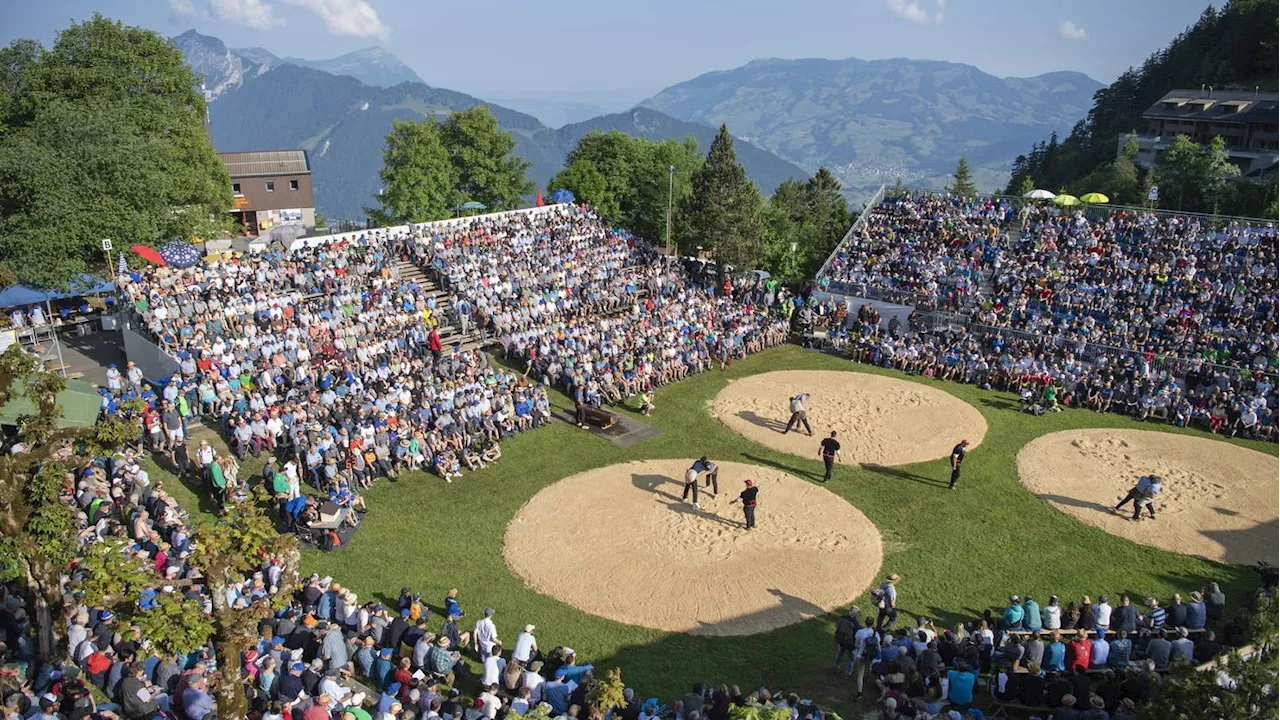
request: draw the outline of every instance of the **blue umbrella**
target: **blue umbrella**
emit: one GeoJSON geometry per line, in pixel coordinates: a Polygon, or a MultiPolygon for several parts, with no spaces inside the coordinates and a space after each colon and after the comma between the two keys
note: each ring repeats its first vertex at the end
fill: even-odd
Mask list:
{"type": "Polygon", "coordinates": [[[473,201],[462,204],[460,207],[463,210],[483,210],[487,207],[482,203],[473,201]]]}
{"type": "Polygon", "coordinates": [[[575,196],[571,191],[561,188],[552,192],[550,197],[553,203],[573,203],[575,200],[575,196]]]}
{"type": "Polygon", "coordinates": [[[185,268],[192,267],[200,261],[201,253],[195,246],[178,240],[174,240],[160,247],[159,252],[168,265],[178,268],[185,268]]]}

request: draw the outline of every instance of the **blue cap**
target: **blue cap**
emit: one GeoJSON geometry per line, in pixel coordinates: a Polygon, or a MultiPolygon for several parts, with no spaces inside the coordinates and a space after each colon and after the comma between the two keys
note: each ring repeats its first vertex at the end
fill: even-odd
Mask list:
{"type": "Polygon", "coordinates": [[[563,678],[567,676],[567,672],[563,667],[556,670],[553,676],[558,679],[563,678]]]}
{"type": "Polygon", "coordinates": [[[378,657],[385,659],[390,659],[392,656],[392,648],[383,648],[378,651],[378,657]]]}
{"type": "Polygon", "coordinates": [[[401,617],[409,617],[410,613],[410,609],[408,608],[403,608],[400,612],[401,617]]]}
{"type": "Polygon", "coordinates": [[[291,666],[291,670],[297,672],[303,672],[306,668],[305,664],[300,662],[296,662],[291,666]]]}
{"type": "Polygon", "coordinates": [[[282,636],[273,636],[272,641],[271,641],[273,645],[280,644],[280,645],[284,644],[285,640],[282,636]]]}
{"type": "Polygon", "coordinates": [[[105,620],[110,620],[114,618],[114,613],[108,610],[104,610],[100,615],[100,620],[107,621],[105,620]]]}

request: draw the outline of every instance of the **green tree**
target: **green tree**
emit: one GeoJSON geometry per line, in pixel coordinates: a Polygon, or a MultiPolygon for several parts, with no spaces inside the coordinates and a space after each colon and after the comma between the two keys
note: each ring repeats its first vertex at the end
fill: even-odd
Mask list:
{"type": "Polygon", "coordinates": [[[1200,189],[1203,199],[1202,209],[1211,209],[1216,213],[1222,200],[1224,191],[1229,181],[1240,175],[1240,168],[1230,162],[1223,138],[1215,135],[1200,156],[1200,173],[1201,185],[1200,189]]]}
{"type": "Polygon", "coordinates": [[[722,124],[702,166],[693,177],[692,194],[681,208],[690,232],[685,243],[696,243],[711,251],[717,263],[719,279],[723,282],[730,264],[740,273],[753,268],[762,256],[761,198],[757,189],[747,178],[744,169],[737,161],[732,137],[722,124]]]}
{"type": "MultiPolygon", "coordinates": [[[[254,496],[231,503],[217,521],[203,521],[195,526],[193,536],[197,550],[192,556],[193,563],[205,577],[212,600],[215,647],[220,658],[237,658],[255,643],[258,636],[258,624],[287,603],[297,584],[298,550],[294,536],[278,534],[271,519],[263,509],[268,500],[264,489],[260,487],[254,496]],[[263,559],[275,557],[285,561],[281,585],[269,600],[258,600],[247,607],[235,607],[227,604],[227,589],[261,566],[263,559]]],[[[215,689],[219,716],[224,720],[244,718],[247,711],[241,664],[237,662],[220,663],[215,689]]]]}
{"type": "Polygon", "coordinates": [[[459,204],[458,177],[449,152],[442,141],[439,123],[433,118],[422,121],[394,121],[392,131],[387,137],[383,153],[384,165],[380,175],[383,188],[377,199],[381,207],[368,210],[369,215],[379,226],[426,222],[450,218],[459,204]]]}
{"type": "Polygon", "coordinates": [[[205,236],[229,228],[230,180],[204,130],[206,104],[196,88],[198,81],[172,43],[156,33],[96,16],[61,32],[48,52],[30,41],[15,41],[0,59],[0,79],[6,90],[0,104],[0,261],[21,281],[45,287],[66,287],[78,273],[106,269],[100,239],[111,238],[119,245],[154,244],[175,237],[205,236]]]}
{"type": "Polygon", "coordinates": [[[83,602],[92,607],[112,610],[124,625],[138,625],[157,652],[163,654],[190,653],[203,646],[213,634],[213,624],[201,604],[173,593],[159,592],[168,581],[155,572],[143,558],[128,552],[128,542],[116,539],[89,546],[78,563],[73,577],[75,589],[82,594],[83,602]],[[137,600],[145,590],[154,594],[155,606],[144,611],[137,600]]]}
{"type": "Polygon", "coordinates": [[[977,194],[977,189],[974,183],[966,157],[962,155],[959,159],[956,169],[953,174],[953,181],[949,189],[950,191],[962,196],[972,196],[977,194]]]}
{"type": "Polygon", "coordinates": [[[695,139],[689,137],[682,141],[668,139],[655,142],[636,137],[629,183],[630,193],[624,204],[625,213],[619,222],[638,236],[660,245],[665,243],[668,207],[672,214],[672,242],[676,248],[687,231],[676,210],[691,195],[693,175],[701,166],[703,161],[695,139]]]}
{"type": "Polygon", "coordinates": [[[1012,194],[1022,197],[1035,190],[1034,179],[1029,175],[1023,175],[1021,179],[1017,185],[1013,187],[1012,194]]]}
{"type": "Polygon", "coordinates": [[[522,196],[532,193],[535,188],[525,175],[531,164],[514,154],[516,144],[511,134],[500,129],[496,119],[487,106],[479,105],[451,115],[440,129],[441,139],[451,158],[461,194],[468,200],[481,202],[491,211],[511,210],[519,207],[522,196]]]}
{"type": "Polygon", "coordinates": [[[633,196],[631,184],[633,174],[632,167],[636,161],[638,142],[636,138],[616,130],[608,133],[594,131],[582,137],[566,158],[566,166],[588,163],[594,167],[606,181],[606,191],[595,205],[606,216],[621,222],[624,204],[630,202],[633,196]]]}
{"type": "Polygon", "coordinates": [[[28,452],[4,455],[0,460],[0,580],[20,579],[32,596],[33,620],[40,660],[54,658],[59,636],[53,613],[62,603],[60,575],[75,554],[77,547],[75,527],[70,509],[59,497],[67,468],[51,459],[55,439],[71,439],[77,433],[57,430],[56,423],[61,411],[55,398],[65,387],[65,380],[14,344],[0,358],[0,408],[15,396],[17,384],[22,384],[21,393],[37,407],[37,415],[25,419],[20,429],[30,448],[28,452]]]}
{"type": "Polygon", "coordinates": [[[548,185],[548,192],[563,188],[571,191],[578,201],[587,203],[593,206],[607,217],[617,218],[620,211],[616,198],[609,190],[607,181],[594,164],[586,161],[578,161],[564,168],[554,176],[548,185]]]}
{"type": "Polygon", "coordinates": [[[606,677],[595,679],[587,698],[588,720],[603,720],[613,711],[623,708],[628,704],[624,694],[625,688],[619,668],[615,667],[607,672],[606,677]]]}
{"type": "Polygon", "coordinates": [[[1187,135],[1178,135],[1165,150],[1157,156],[1157,168],[1164,179],[1170,198],[1175,200],[1175,208],[1181,210],[1188,199],[1194,199],[1200,179],[1199,175],[1201,164],[1199,160],[1200,149],[1187,135]]]}

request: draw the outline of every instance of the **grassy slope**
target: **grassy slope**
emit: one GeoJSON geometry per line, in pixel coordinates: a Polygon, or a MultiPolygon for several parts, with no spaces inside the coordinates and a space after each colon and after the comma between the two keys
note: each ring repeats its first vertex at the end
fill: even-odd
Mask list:
{"type": "MultiPolygon", "coordinates": [[[[846,709],[850,691],[827,674],[835,616],[823,617],[764,634],[734,639],[675,635],[604,620],[530,591],[508,571],[501,554],[504,528],[517,509],[542,487],[582,470],[635,459],[702,456],[775,466],[814,480],[821,475],[820,462],[782,454],[744,440],[711,417],[705,407],[730,378],[781,369],[833,369],[891,373],[788,346],[741,362],[729,369],[692,378],[659,393],[652,421],[664,434],[625,451],[561,423],[505,443],[502,462],[447,486],[435,476],[410,475],[393,484],[383,481],[366,493],[371,510],[350,547],[333,554],[305,553],[303,571],[334,575],[363,598],[394,602],[402,585],[413,586],[434,607],[454,585],[470,618],[493,605],[501,635],[511,641],[523,623],[535,622],[543,645],[569,644],[598,667],[620,666],[628,683],[647,694],[676,698],[694,680],[788,689],[846,709]]],[[[1082,427],[1173,429],[1085,411],[1069,411],[1037,418],[1017,413],[1014,396],[951,383],[924,380],[978,407],[991,426],[985,441],[967,457],[962,491],[946,492],[946,460],[875,471],[842,465],[828,487],[865,512],[878,525],[886,546],[883,573],[901,573],[899,602],[904,616],[930,615],[950,625],[973,617],[1013,593],[1070,598],[1101,593],[1168,596],[1201,587],[1206,579],[1218,579],[1235,603],[1254,585],[1257,576],[1247,567],[1220,564],[1140,546],[1085,525],[1043,503],[1020,486],[1013,465],[1017,450],[1043,433],[1082,427]]],[[[661,595],[682,592],[680,587],[619,587],[616,592],[661,595]]],[[[190,509],[200,502],[192,488],[176,487],[171,492],[190,509]]],[[[1275,455],[1275,445],[1239,443],[1275,455]]],[[[718,582],[717,577],[689,577],[689,584],[718,582]]],[[[618,552],[625,553],[627,538],[618,537],[618,552]]],[[[261,464],[249,462],[244,471],[254,472],[261,464]]],[[[865,594],[858,603],[870,608],[865,594]]]]}

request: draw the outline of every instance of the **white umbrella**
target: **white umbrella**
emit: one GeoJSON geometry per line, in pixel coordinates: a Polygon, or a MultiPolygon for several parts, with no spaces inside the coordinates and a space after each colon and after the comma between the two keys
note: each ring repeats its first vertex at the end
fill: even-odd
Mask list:
{"type": "Polygon", "coordinates": [[[1024,198],[1033,199],[1051,199],[1055,197],[1056,193],[1041,189],[1036,189],[1022,195],[1024,198]]]}

